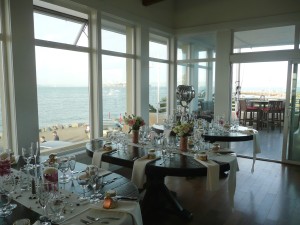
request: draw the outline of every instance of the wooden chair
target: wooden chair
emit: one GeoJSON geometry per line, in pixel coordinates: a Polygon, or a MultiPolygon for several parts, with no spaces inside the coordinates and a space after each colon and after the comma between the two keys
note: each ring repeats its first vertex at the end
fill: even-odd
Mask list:
{"type": "Polygon", "coordinates": [[[273,131],[276,126],[279,127],[280,132],[281,132],[281,128],[283,124],[284,120],[285,102],[282,100],[270,100],[267,109],[266,107],[263,111],[262,123],[266,125],[267,129],[268,132],[271,125],[271,127],[273,131]]]}
{"type": "Polygon", "coordinates": [[[238,116],[240,124],[244,125],[245,126],[253,126],[254,123],[256,123],[256,129],[258,129],[259,113],[259,109],[248,104],[247,100],[245,99],[240,99],[239,102],[239,107],[238,116]]]}

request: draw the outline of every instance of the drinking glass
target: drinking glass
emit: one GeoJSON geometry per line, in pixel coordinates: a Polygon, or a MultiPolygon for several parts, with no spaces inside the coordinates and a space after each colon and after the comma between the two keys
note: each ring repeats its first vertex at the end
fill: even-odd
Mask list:
{"type": "Polygon", "coordinates": [[[30,184],[30,175],[27,169],[23,167],[21,169],[20,167],[19,174],[19,186],[21,191],[25,191],[29,190],[30,184]]]}
{"type": "Polygon", "coordinates": [[[22,148],[22,156],[26,163],[25,168],[30,169],[32,169],[33,168],[31,164],[30,163],[30,162],[33,158],[33,152],[31,147],[29,148],[22,148]]]}
{"type": "Polygon", "coordinates": [[[69,155],[69,168],[71,172],[71,179],[74,180],[74,175],[75,171],[74,173],[76,162],[76,157],[75,155],[71,155],[70,157],[69,155]]]}
{"type": "Polygon", "coordinates": [[[98,174],[96,175],[92,177],[91,176],[90,183],[93,189],[93,194],[91,195],[90,202],[93,203],[97,203],[99,202],[101,197],[102,197],[102,194],[100,192],[103,186],[103,177],[98,174]]]}
{"type": "Polygon", "coordinates": [[[4,176],[5,175],[10,174],[11,167],[10,158],[10,150],[8,149],[3,149],[1,150],[0,148],[0,176],[4,176]]]}
{"type": "Polygon", "coordinates": [[[70,180],[69,176],[65,173],[69,170],[69,161],[68,157],[63,157],[58,160],[58,168],[63,174],[60,178],[60,183],[68,183],[70,180]]]}
{"type": "Polygon", "coordinates": [[[89,186],[90,175],[85,172],[80,173],[77,177],[77,181],[78,183],[82,188],[83,189],[82,196],[80,196],[79,200],[84,200],[89,199],[86,196],[86,191],[88,184],[89,186]]]}
{"type": "Polygon", "coordinates": [[[31,147],[34,159],[34,166],[37,167],[40,165],[37,165],[37,157],[39,153],[39,144],[37,141],[36,145],[34,142],[31,142],[31,147]]]}
{"type": "Polygon", "coordinates": [[[0,217],[5,217],[11,214],[13,212],[9,209],[8,205],[9,206],[11,199],[11,195],[10,197],[11,189],[12,191],[15,187],[15,178],[13,174],[10,174],[2,176],[1,175],[0,186],[1,202],[3,203],[1,208],[0,209],[0,217]]]}
{"type": "Polygon", "coordinates": [[[51,225],[51,224],[47,215],[46,207],[48,203],[50,196],[51,190],[53,190],[53,188],[51,188],[51,183],[45,182],[41,182],[37,189],[37,195],[39,203],[43,209],[43,212],[42,217],[41,215],[39,219],[42,223],[40,224],[45,225],[51,225]]]}
{"type": "Polygon", "coordinates": [[[50,195],[50,199],[48,200],[48,204],[50,208],[51,212],[52,211],[54,215],[54,217],[50,220],[54,223],[59,223],[64,220],[64,216],[62,215],[61,215],[64,208],[65,203],[63,195],[59,194],[59,192],[55,192],[50,195]]]}

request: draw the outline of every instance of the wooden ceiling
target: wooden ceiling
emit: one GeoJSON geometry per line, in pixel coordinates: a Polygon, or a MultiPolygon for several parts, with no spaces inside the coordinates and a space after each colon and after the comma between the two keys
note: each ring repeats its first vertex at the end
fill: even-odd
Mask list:
{"type": "Polygon", "coordinates": [[[142,0],[142,4],[145,6],[148,6],[162,1],[164,0],[142,0]]]}

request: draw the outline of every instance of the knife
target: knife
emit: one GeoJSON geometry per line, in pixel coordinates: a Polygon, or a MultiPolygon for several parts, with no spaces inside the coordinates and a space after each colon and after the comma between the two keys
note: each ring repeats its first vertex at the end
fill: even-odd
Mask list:
{"type": "Polygon", "coordinates": [[[128,200],[137,201],[138,199],[139,198],[135,197],[121,196],[117,195],[116,198],[122,200],[128,200]]]}

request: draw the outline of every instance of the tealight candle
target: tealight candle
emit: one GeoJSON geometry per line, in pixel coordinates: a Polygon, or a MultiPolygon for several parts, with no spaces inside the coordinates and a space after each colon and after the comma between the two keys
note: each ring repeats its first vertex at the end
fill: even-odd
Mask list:
{"type": "Polygon", "coordinates": [[[116,191],[112,190],[108,190],[105,194],[105,197],[103,203],[103,208],[108,209],[112,209],[117,207],[118,206],[118,202],[116,196],[116,191]]]}

